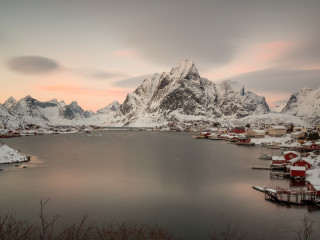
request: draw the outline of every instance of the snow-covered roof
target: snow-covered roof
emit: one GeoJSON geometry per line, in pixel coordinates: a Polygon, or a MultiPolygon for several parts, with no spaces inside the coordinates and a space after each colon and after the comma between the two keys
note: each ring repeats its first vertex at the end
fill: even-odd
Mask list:
{"type": "Polygon", "coordinates": [[[299,152],[293,151],[285,151],[284,150],[283,155],[286,155],[291,153],[295,154],[299,156],[301,154],[299,152]]]}
{"type": "Polygon", "coordinates": [[[275,129],[280,130],[286,130],[286,127],[282,126],[271,126],[275,129]]]}
{"type": "Polygon", "coordinates": [[[265,135],[266,131],[265,130],[255,129],[253,129],[254,132],[259,133],[264,133],[265,135]]]}
{"type": "Polygon", "coordinates": [[[293,135],[299,135],[303,132],[297,131],[295,132],[290,133],[293,135]]]}
{"type": "Polygon", "coordinates": [[[288,161],[292,164],[300,160],[301,158],[299,156],[290,160],[288,161]]]}
{"type": "Polygon", "coordinates": [[[298,157],[294,158],[288,161],[292,164],[295,163],[301,160],[306,162],[310,164],[311,165],[313,165],[314,161],[312,159],[308,158],[303,158],[298,157]]]}
{"type": "Polygon", "coordinates": [[[308,157],[304,157],[300,159],[303,160],[306,162],[307,162],[312,165],[313,164],[316,162],[312,159],[308,157]]]}
{"type": "Polygon", "coordinates": [[[304,171],[307,169],[305,167],[295,166],[290,166],[290,170],[300,171],[304,171]]]}

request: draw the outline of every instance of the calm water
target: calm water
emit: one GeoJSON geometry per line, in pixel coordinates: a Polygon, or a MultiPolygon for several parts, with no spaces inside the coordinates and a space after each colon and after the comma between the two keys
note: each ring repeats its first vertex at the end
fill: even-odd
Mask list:
{"type": "MultiPolygon", "coordinates": [[[[8,139],[3,142],[33,156],[33,162],[25,164],[29,167],[25,169],[8,166],[0,174],[0,213],[16,213],[17,217],[38,223],[39,199],[51,198],[46,209],[48,214],[58,214],[63,217],[61,222],[66,223],[77,221],[84,215],[97,222],[136,220],[164,225],[172,233],[184,239],[209,239],[211,233],[221,227],[221,220],[226,219],[239,224],[241,229],[249,231],[249,239],[293,239],[300,219],[307,213],[315,220],[318,228],[320,220],[320,211],[310,211],[306,208],[291,208],[280,206],[264,200],[264,195],[252,189],[252,185],[282,186],[289,187],[289,180],[269,180],[269,171],[252,170],[251,166],[268,166],[268,161],[258,159],[259,152],[272,153],[272,151],[258,147],[250,147],[238,146],[224,142],[192,139],[192,134],[186,133],[131,131],[100,131],[89,134],[65,135],[49,135],[8,139]]],[[[314,234],[320,236],[319,227],[314,234]]]]}

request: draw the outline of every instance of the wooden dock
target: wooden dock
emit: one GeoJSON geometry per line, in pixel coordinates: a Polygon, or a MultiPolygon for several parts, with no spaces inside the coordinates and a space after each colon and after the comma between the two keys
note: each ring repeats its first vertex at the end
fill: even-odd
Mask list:
{"type": "Polygon", "coordinates": [[[257,170],[270,170],[273,168],[269,167],[252,167],[252,169],[257,170]]]}
{"type": "Polygon", "coordinates": [[[290,173],[282,172],[270,172],[270,178],[273,179],[283,179],[288,178],[290,177],[290,173]]]}
{"type": "Polygon", "coordinates": [[[285,189],[278,187],[275,189],[270,189],[272,188],[253,186],[254,189],[265,193],[265,199],[268,200],[281,203],[292,204],[302,205],[307,204],[319,204],[320,200],[319,196],[317,196],[315,191],[311,191],[303,189],[295,190],[289,189],[285,189]]]}
{"type": "Polygon", "coordinates": [[[255,170],[283,170],[286,168],[275,166],[277,167],[273,166],[268,167],[260,166],[253,166],[252,169],[255,170]]]}

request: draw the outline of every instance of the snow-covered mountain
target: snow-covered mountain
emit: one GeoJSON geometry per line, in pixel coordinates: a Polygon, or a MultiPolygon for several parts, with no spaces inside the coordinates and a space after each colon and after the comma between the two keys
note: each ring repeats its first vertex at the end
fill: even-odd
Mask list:
{"type": "Polygon", "coordinates": [[[252,124],[257,123],[261,124],[266,123],[270,124],[288,122],[303,125],[307,122],[320,123],[320,88],[315,90],[304,89],[297,93],[293,94],[281,113],[271,113],[264,97],[244,89],[236,89],[234,82],[227,80],[220,83],[214,83],[200,76],[192,60],[184,59],[172,68],[171,72],[165,72],[148,77],[143,82],[133,93],[129,93],[122,105],[115,101],[101,109],[95,114],[91,111],[84,111],[75,101],[68,105],[55,99],[45,102],[41,102],[29,96],[18,101],[11,97],[0,107],[0,126],[7,128],[23,127],[29,124],[41,126],[56,125],[94,125],[117,126],[135,126],[144,127],[162,125],[172,121],[181,121],[204,120],[214,122],[228,122],[237,124],[248,123],[252,124]]]}
{"type": "Polygon", "coordinates": [[[282,113],[284,113],[300,117],[311,123],[316,124],[320,124],[320,87],[318,88],[313,90],[309,88],[304,88],[298,92],[291,95],[291,96],[287,104],[282,111],[282,113]]]}
{"type": "Polygon", "coordinates": [[[30,96],[27,96],[17,101],[11,96],[1,107],[1,117],[3,124],[5,123],[13,128],[19,126],[24,126],[32,124],[43,127],[50,125],[70,125],[83,124],[85,120],[93,115],[93,112],[84,111],[77,103],[78,102],[73,102],[68,105],[65,104],[64,101],[59,102],[55,99],[45,102],[41,102],[35,99],[30,96]]]}
{"type": "Polygon", "coordinates": [[[15,129],[21,127],[23,128],[25,125],[25,123],[20,119],[10,113],[9,112],[4,106],[0,104],[0,128],[9,129],[15,129]]]}
{"type": "Polygon", "coordinates": [[[236,118],[247,116],[253,114],[264,114],[270,111],[264,97],[258,96],[254,93],[244,90],[244,88],[239,91],[233,89],[231,81],[225,81],[219,84],[216,84],[200,76],[192,60],[184,59],[172,68],[171,72],[165,72],[161,74],[156,74],[144,80],[142,84],[132,93],[128,94],[123,104],[121,104],[119,111],[105,124],[114,125],[148,126],[160,123],[164,123],[171,120],[181,121],[186,120],[213,120],[227,116],[236,118]]]}

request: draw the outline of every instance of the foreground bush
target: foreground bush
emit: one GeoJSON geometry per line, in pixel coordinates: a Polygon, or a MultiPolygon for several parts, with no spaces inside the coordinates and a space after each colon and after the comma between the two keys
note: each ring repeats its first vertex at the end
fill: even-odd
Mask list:
{"type": "MultiPolygon", "coordinates": [[[[82,218],[80,222],[67,226],[60,232],[59,232],[54,229],[56,221],[60,218],[57,215],[50,218],[44,213],[44,208],[48,201],[48,200],[40,202],[40,215],[39,213],[40,222],[39,227],[26,221],[17,220],[14,215],[10,215],[0,216],[0,240],[173,240],[178,238],[169,233],[164,227],[158,225],[154,225],[146,223],[140,223],[132,221],[128,221],[121,223],[110,223],[102,225],[93,224],[89,224],[86,217],[82,218]]],[[[211,240],[244,240],[248,237],[247,232],[242,231],[237,224],[233,224],[228,221],[222,220],[222,225],[219,231],[212,232],[211,240]]],[[[312,239],[313,227],[314,221],[306,215],[300,222],[296,237],[299,240],[307,240],[312,239]]]]}

